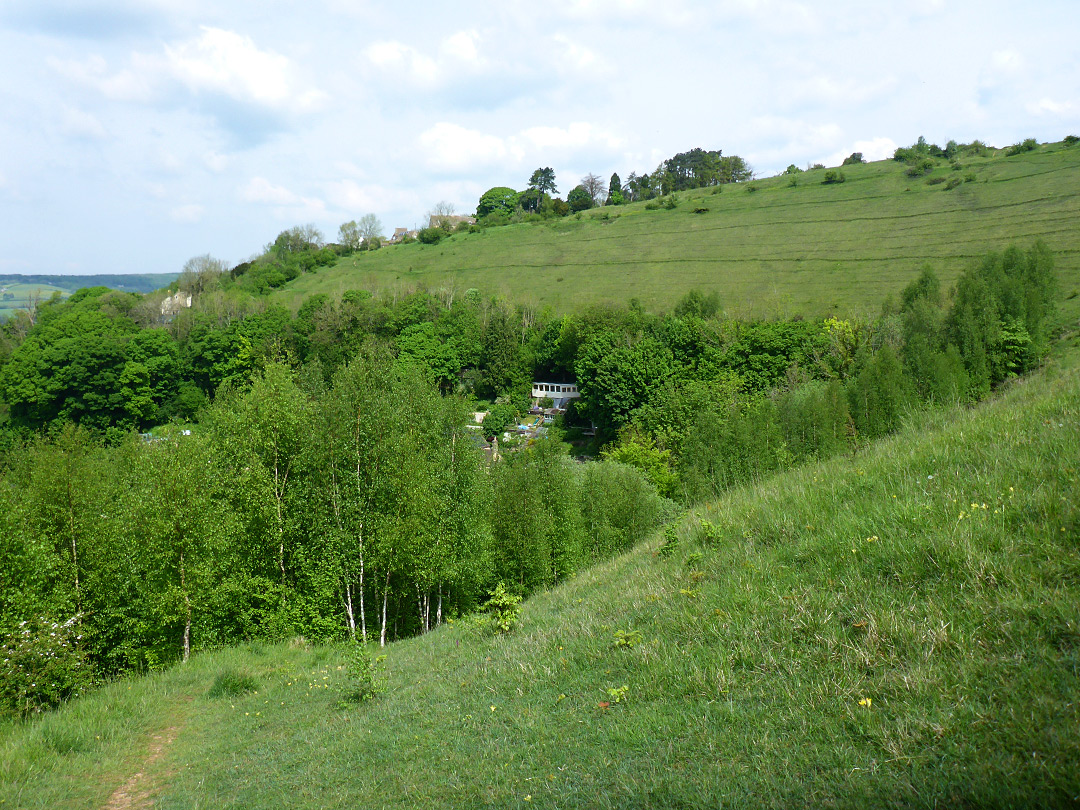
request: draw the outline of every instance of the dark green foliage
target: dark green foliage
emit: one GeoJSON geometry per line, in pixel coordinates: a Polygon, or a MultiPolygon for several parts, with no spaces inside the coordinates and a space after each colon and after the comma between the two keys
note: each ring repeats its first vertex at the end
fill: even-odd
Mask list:
{"type": "Polygon", "coordinates": [[[552,195],[557,193],[554,170],[549,167],[545,167],[536,169],[531,176],[529,182],[529,186],[535,189],[542,194],[552,195]]]}
{"type": "Polygon", "coordinates": [[[913,403],[913,393],[910,380],[904,375],[902,365],[891,347],[886,345],[874,354],[864,350],[856,362],[856,373],[848,385],[849,406],[854,426],[861,438],[872,439],[885,435],[896,430],[913,403]]]}
{"type": "Polygon", "coordinates": [[[683,318],[689,316],[704,318],[714,318],[720,311],[720,299],[718,291],[713,291],[707,296],[695,289],[688,292],[676,305],[674,312],[677,317],[683,318]]]}
{"type": "Polygon", "coordinates": [[[795,462],[816,458],[828,458],[843,451],[849,445],[851,420],[847,398],[842,384],[837,380],[827,381],[812,381],[793,388],[779,395],[776,405],[778,416],[787,450],[795,462]]]}
{"type": "Polygon", "coordinates": [[[1038,148],[1038,141],[1034,138],[1028,138],[1006,149],[1006,156],[1013,156],[1033,151],[1038,148]]]}
{"type": "Polygon", "coordinates": [[[378,656],[374,660],[365,646],[354,642],[349,647],[346,659],[346,667],[349,683],[346,697],[355,702],[361,703],[375,699],[386,689],[386,677],[380,668],[386,656],[378,656]]]}
{"type": "Polygon", "coordinates": [[[842,165],[862,164],[866,162],[862,152],[854,152],[842,161],[842,165]]]}
{"type": "Polygon", "coordinates": [[[424,244],[437,244],[447,233],[441,228],[435,227],[433,228],[425,228],[418,231],[417,236],[418,241],[424,244]]]}
{"type": "Polygon", "coordinates": [[[935,163],[930,157],[916,157],[911,161],[906,172],[907,176],[914,177],[924,176],[933,170],[935,163]]]}
{"type": "Polygon", "coordinates": [[[1072,146],[1080,142],[1080,136],[1074,135],[1068,135],[1063,139],[1063,143],[1067,146],[1072,146]]]}
{"type": "Polygon", "coordinates": [[[786,443],[775,403],[767,397],[756,397],[737,402],[721,410],[700,412],[682,447],[679,470],[684,499],[692,503],[713,496],[731,487],[757,478],[771,471],[784,468],[791,463],[791,455],[786,443]]]}
{"type": "Polygon", "coordinates": [[[38,616],[7,626],[0,626],[0,716],[24,716],[54,708],[64,701],[82,694],[93,685],[93,672],[81,641],[84,630],[81,615],[77,614],[63,622],[38,616]]]}
{"type": "Polygon", "coordinates": [[[978,397],[1008,377],[1033,369],[1042,361],[1048,351],[1050,322],[1057,290],[1052,257],[1044,244],[1039,242],[1026,252],[1012,246],[1003,253],[990,255],[976,266],[965,272],[957,282],[956,292],[946,323],[948,338],[958,349],[968,373],[973,394],[978,397]]]}
{"type": "Polygon", "coordinates": [[[211,698],[225,697],[229,698],[238,697],[244,694],[257,691],[259,687],[259,681],[251,674],[230,668],[222,671],[215,679],[207,694],[211,698]]]}
{"type": "Polygon", "coordinates": [[[479,220],[490,215],[503,215],[508,217],[515,211],[518,206],[520,194],[513,189],[506,187],[494,187],[485,192],[481,197],[477,206],[476,215],[479,220]]]}
{"type": "Polygon", "coordinates": [[[842,171],[830,169],[826,171],[822,180],[822,184],[837,184],[845,182],[846,179],[842,171]]]}
{"type": "Polygon", "coordinates": [[[567,196],[567,202],[571,211],[576,212],[591,209],[594,205],[593,198],[583,185],[578,185],[571,190],[567,196]]]}

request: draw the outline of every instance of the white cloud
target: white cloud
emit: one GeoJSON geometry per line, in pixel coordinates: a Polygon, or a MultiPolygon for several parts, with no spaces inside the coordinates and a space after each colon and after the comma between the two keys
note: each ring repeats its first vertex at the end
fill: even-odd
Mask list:
{"type": "Polygon", "coordinates": [[[376,184],[362,185],[353,180],[327,182],[325,190],[328,201],[342,211],[349,212],[348,216],[356,216],[375,211],[391,209],[416,209],[419,203],[418,197],[415,192],[376,184]]]}
{"type": "Polygon", "coordinates": [[[227,156],[212,152],[204,156],[203,161],[207,168],[214,172],[219,173],[224,172],[229,166],[232,160],[227,156]]]}
{"type": "Polygon", "coordinates": [[[475,30],[469,30],[455,33],[445,39],[441,45],[441,51],[448,57],[475,66],[481,66],[486,62],[479,52],[478,45],[481,38],[479,33],[475,30]]]}
{"type": "Polygon", "coordinates": [[[605,69],[609,66],[606,61],[602,59],[591,49],[571,39],[563,33],[557,33],[552,38],[560,50],[560,58],[556,61],[560,66],[573,72],[589,70],[594,71],[600,69],[605,69]]]}
{"type": "Polygon", "coordinates": [[[873,80],[858,79],[845,76],[839,78],[823,74],[812,74],[797,66],[793,72],[796,77],[792,83],[784,85],[784,97],[788,100],[802,103],[815,102],[830,104],[860,105],[886,96],[896,88],[897,82],[893,77],[886,77],[873,80]]]}
{"type": "Polygon", "coordinates": [[[132,57],[132,68],[110,73],[106,60],[99,55],[92,55],[84,60],[61,60],[49,57],[47,64],[59,74],[81,85],[95,90],[106,98],[113,100],[142,102],[151,99],[155,94],[153,78],[158,72],[150,59],[135,53],[132,57]]]}
{"type": "Polygon", "coordinates": [[[223,95],[239,102],[280,110],[308,110],[319,106],[325,99],[325,94],[317,89],[301,87],[295,76],[296,66],[286,57],[273,51],[259,49],[251,38],[231,31],[204,26],[199,37],[163,46],[162,53],[150,54],[135,52],[130,55],[128,67],[112,71],[107,61],[98,54],[82,60],[48,60],[48,64],[58,73],[112,100],[134,102],[146,102],[161,98],[170,83],[178,83],[196,95],[207,94],[223,95]]]}
{"type": "Polygon", "coordinates": [[[599,129],[588,123],[582,122],[574,122],[564,129],[555,127],[534,127],[522,131],[516,140],[538,151],[559,150],[567,150],[571,151],[592,146],[599,146],[613,150],[623,148],[624,139],[611,133],[599,129]]]}
{"type": "Polygon", "coordinates": [[[201,37],[173,46],[165,46],[165,53],[170,72],[193,91],[221,93],[240,101],[276,108],[298,105],[302,108],[316,105],[323,96],[318,90],[299,88],[294,77],[294,68],[289,59],[272,51],[260,50],[250,37],[221,29],[203,26],[201,37]]]}
{"type": "Polygon", "coordinates": [[[202,219],[204,212],[203,206],[196,204],[187,204],[175,207],[170,212],[170,218],[177,222],[187,224],[193,224],[198,222],[202,219]]]}
{"type": "Polygon", "coordinates": [[[1025,61],[1022,55],[1014,49],[1010,48],[1003,50],[995,51],[991,56],[990,66],[994,70],[1003,74],[1016,73],[1024,67],[1025,61]]]}
{"type": "Polygon", "coordinates": [[[543,126],[528,128],[506,137],[500,137],[445,122],[441,122],[419,136],[418,142],[424,151],[423,160],[432,169],[445,172],[465,172],[487,167],[517,167],[526,160],[541,160],[550,165],[568,159],[585,151],[611,153],[624,148],[624,138],[585,122],[574,122],[564,128],[543,126]]]}
{"type": "Polygon", "coordinates": [[[65,135],[78,138],[96,139],[103,139],[107,137],[106,130],[95,116],[85,111],[68,107],[63,112],[61,130],[65,135]]]}
{"type": "Polygon", "coordinates": [[[436,61],[420,53],[416,49],[396,41],[383,41],[372,44],[365,51],[366,58],[375,66],[387,72],[399,74],[401,78],[420,84],[434,84],[440,78],[441,70],[436,61]]]}
{"type": "Polygon", "coordinates": [[[507,144],[503,139],[474,130],[470,130],[455,124],[441,122],[419,135],[418,142],[423,150],[422,158],[430,167],[447,171],[465,171],[484,166],[498,165],[506,159],[509,152],[507,144]]]}
{"type": "Polygon", "coordinates": [[[869,140],[856,140],[850,149],[839,149],[821,161],[828,166],[840,165],[844,159],[854,152],[861,152],[865,160],[869,162],[891,158],[898,146],[892,139],[885,137],[880,137],[869,140]]]}
{"type": "Polygon", "coordinates": [[[1047,98],[1043,98],[1036,102],[1029,103],[1026,108],[1030,114],[1040,116],[1053,116],[1060,117],[1069,116],[1077,113],[1078,109],[1077,105],[1071,102],[1062,102],[1047,98]]]}
{"type": "Polygon", "coordinates": [[[290,205],[299,203],[300,197],[282,186],[276,186],[263,177],[254,177],[239,190],[241,198],[249,202],[266,203],[280,205],[290,205]]]}
{"type": "Polygon", "coordinates": [[[280,219],[293,219],[297,221],[305,221],[318,219],[326,213],[326,204],[320,199],[300,195],[282,186],[275,185],[265,178],[256,176],[239,189],[239,197],[248,202],[273,206],[276,216],[280,219]]]}

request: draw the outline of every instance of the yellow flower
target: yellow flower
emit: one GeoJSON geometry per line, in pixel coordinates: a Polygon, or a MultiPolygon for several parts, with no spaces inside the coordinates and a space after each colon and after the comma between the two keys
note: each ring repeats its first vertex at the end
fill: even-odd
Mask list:
{"type": "Polygon", "coordinates": [[[859,700],[858,705],[868,708],[870,707],[872,702],[871,698],[867,697],[859,700]]]}

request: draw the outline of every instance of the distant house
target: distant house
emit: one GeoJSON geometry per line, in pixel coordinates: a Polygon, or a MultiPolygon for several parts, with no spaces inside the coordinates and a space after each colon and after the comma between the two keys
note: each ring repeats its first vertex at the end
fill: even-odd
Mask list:
{"type": "Polygon", "coordinates": [[[402,242],[407,237],[416,239],[418,231],[405,228],[395,228],[394,234],[388,240],[390,244],[394,244],[402,242]]]}
{"type": "Polygon", "coordinates": [[[456,215],[430,215],[428,227],[441,227],[448,226],[456,229],[460,224],[465,223],[471,225],[476,224],[476,218],[472,216],[456,215]]]}
{"type": "Polygon", "coordinates": [[[575,383],[533,382],[531,395],[534,400],[551,399],[553,403],[553,407],[560,410],[565,409],[567,402],[571,399],[577,398],[581,396],[575,383]]]}
{"type": "Polygon", "coordinates": [[[165,298],[160,305],[160,309],[163,322],[171,322],[182,309],[192,307],[193,294],[180,291],[176,293],[165,298]]]}

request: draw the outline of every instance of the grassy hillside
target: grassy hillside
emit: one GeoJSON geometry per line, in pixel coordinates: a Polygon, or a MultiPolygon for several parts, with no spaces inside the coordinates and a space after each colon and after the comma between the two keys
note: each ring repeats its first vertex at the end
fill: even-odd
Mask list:
{"type": "MultiPolygon", "coordinates": [[[[960,172],[943,161],[927,178],[908,178],[905,166],[891,160],[843,167],[846,183],[823,186],[824,169],[798,174],[795,187],[786,176],[741,185],[679,193],[676,210],[645,210],[645,203],[588,211],[580,218],[494,228],[478,234],[458,234],[434,246],[413,244],[353,255],[332,268],[300,277],[276,294],[294,305],[311,293],[422,284],[434,289],[452,284],[568,312],[597,301],[625,301],[636,296],[647,308],[668,309],[689,289],[718,290],[729,314],[753,316],[877,312],[888,294],[897,294],[927,261],[933,264],[946,288],[969,262],[1011,242],[1025,245],[1042,237],[1054,252],[1066,295],[1080,287],[1080,147],[1057,144],[1012,157],[965,158],[960,172]],[[926,180],[974,177],[953,190],[926,180]]],[[[1066,303],[1071,316],[1080,315],[1080,297],[1066,303]]]]}
{"type": "Polygon", "coordinates": [[[1075,336],[1069,361],[1012,386],[994,401],[972,410],[923,414],[910,428],[860,454],[800,469],[739,490],[684,518],[677,529],[526,603],[516,633],[496,637],[468,619],[387,648],[388,691],[369,703],[350,703],[343,650],[294,644],[206,653],[165,673],[113,685],[36,722],[0,728],[0,800],[17,807],[142,806],[156,795],[158,807],[494,807],[606,808],[789,807],[1075,806],[1080,796],[1080,377],[1075,336]],[[254,678],[252,693],[215,689],[244,677],[254,678]]]}

